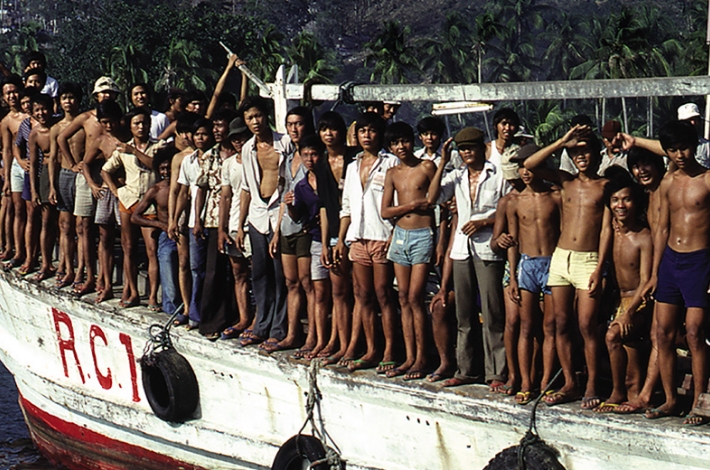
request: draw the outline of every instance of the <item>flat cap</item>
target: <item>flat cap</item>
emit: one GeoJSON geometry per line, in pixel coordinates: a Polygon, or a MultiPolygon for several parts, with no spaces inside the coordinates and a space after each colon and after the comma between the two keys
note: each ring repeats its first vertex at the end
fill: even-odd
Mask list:
{"type": "Polygon", "coordinates": [[[477,128],[473,127],[466,127],[457,133],[454,138],[455,143],[459,146],[466,144],[482,144],[484,140],[484,135],[483,131],[477,128]]]}

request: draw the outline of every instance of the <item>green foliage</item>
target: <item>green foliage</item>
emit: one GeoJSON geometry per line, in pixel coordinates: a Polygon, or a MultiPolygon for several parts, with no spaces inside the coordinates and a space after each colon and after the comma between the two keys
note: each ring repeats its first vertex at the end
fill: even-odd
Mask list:
{"type": "Polygon", "coordinates": [[[299,72],[299,81],[304,82],[307,80],[313,80],[323,83],[332,83],[332,79],[339,73],[339,69],[334,65],[336,61],[335,55],[332,50],[327,50],[320,45],[313,34],[306,32],[302,32],[294,38],[291,44],[286,51],[290,62],[298,66],[299,72]]]}
{"type": "Polygon", "coordinates": [[[471,52],[473,47],[472,34],[467,22],[457,13],[450,13],[447,17],[438,36],[424,40],[421,47],[423,54],[421,61],[423,68],[431,74],[431,82],[436,83],[469,83],[474,80],[476,68],[474,63],[471,59],[471,52]]]}
{"type": "Polygon", "coordinates": [[[371,75],[370,80],[385,84],[408,83],[407,73],[419,66],[414,48],[410,43],[409,36],[411,32],[409,27],[402,27],[399,23],[392,21],[386,23],[384,30],[371,41],[364,45],[368,52],[365,61],[366,65],[374,65],[374,70],[371,75]]]}

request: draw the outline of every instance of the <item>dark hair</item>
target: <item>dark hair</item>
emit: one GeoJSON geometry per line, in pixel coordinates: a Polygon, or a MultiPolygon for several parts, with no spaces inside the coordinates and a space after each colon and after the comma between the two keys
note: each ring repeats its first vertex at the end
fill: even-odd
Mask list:
{"type": "Polygon", "coordinates": [[[645,225],[645,218],[647,199],[646,195],[642,187],[632,179],[631,175],[620,167],[621,172],[616,173],[605,186],[604,191],[605,204],[610,207],[612,195],[621,190],[626,188],[630,188],[632,198],[634,202],[636,214],[636,220],[645,225]]]}
{"type": "Polygon", "coordinates": [[[97,120],[106,119],[120,121],[123,113],[119,104],[113,100],[105,100],[97,104],[96,111],[97,120]]]}
{"type": "Polygon", "coordinates": [[[386,123],[379,114],[372,112],[366,112],[357,117],[355,124],[355,131],[356,133],[361,129],[367,126],[374,128],[378,135],[380,139],[380,145],[384,137],[384,133],[386,128],[386,123]]]}
{"type": "Polygon", "coordinates": [[[320,156],[323,156],[325,151],[325,146],[318,136],[314,134],[310,134],[305,136],[299,143],[299,150],[307,148],[311,148],[316,150],[320,156]]]}
{"type": "Polygon", "coordinates": [[[387,127],[384,138],[385,145],[389,147],[391,143],[397,140],[405,139],[413,143],[414,141],[414,133],[412,127],[408,124],[402,121],[397,122],[393,123],[387,127]]]}
{"type": "Polygon", "coordinates": [[[141,115],[145,116],[148,120],[148,124],[150,125],[151,117],[151,110],[145,106],[136,107],[127,112],[125,116],[126,124],[129,125],[133,118],[137,116],[141,115]]]}
{"type": "Polygon", "coordinates": [[[328,129],[334,130],[338,132],[342,145],[345,145],[347,138],[347,127],[341,115],[334,111],[327,111],[319,118],[317,126],[319,132],[328,129]]]}
{"type": "Polygon", "coordinates": [[[632,171],[634,166],[640,163],[648,163],[656,167],[661,176],[667,171],[663,157],[643,148],[633,147],[628,151],[627,161],[627,165],[630,171],[632,171]]]}
{"type": "Polygon", "coordinates": [[[228,92],[223,92],[217,97],[216,102],[216,110],[225,109],[232,110],[232,111],[236,110],[237,105],[237,101],[236,97],[232,94],[228,92]]]}
{"type": "Polygon", "coordinates": [[[25,66],[29,66],[30,62],[36,61],[40,63],[43,68],[46,68],[47,64],[46,58],[44,54],[38,51],[31,51],[27,54],[25,66]]]}
{"type": "Polygon", "coordinates": [[[3,87],[8,84],[10,84],[15,85],[18,89],[18,91],[21,91],[24,87],[24,83],[21,78],[16,74],[11,74],[11,75],[7,77],[3,77],[2,82],[2,87],[3,87]]]}
{"type": "Polygon", "coordinates": [[[182,112],[177,116],[176,121],[176,132],[180,133],[188,132],[193,133],[193,126],[196,121],[202,117],[198,114],[193,112],[182,112]]]}
{"type": "Polygon", "coordinates": [[[257,108],[266,117],[270,116],[271,108],[270,103],[266,99],[259,96],[249,96],[244,99],[239,108],[239,113],[243,116],[245,112],[252,108],[257,108]]]}
{"type": "Polygon", "coordinates": [[[24,73],[23,78],[25,81],[31,76],[35,75],[39,76],[42,82],[46,84],[47,75],[46,74],[42,69],[38,68],[35,67],[28,70],[24,73]]]}
{"type": "Polygon", "coordinates": [[[59,86],[57,96],[59,98],[65,94],[72,94],[77,101],[77,103],[81,103],[84,97],[82,88],[79,84],[72,82],[62,82],[59,86]]]}
{"type": "Polygon", "coordinates": [[[659,138],[662,148],[665,150],[679,144],[685,144],[695,152],[698,142],[698,138],[697,133],[692,124],[686,121],[673,120],[665,124],[659,131],[659,138]]]}
{"type": "Polygon", "coordinates": [[[233,119],[237,117],[237,112],[230,109],[226,109],[222,108],[224,109],[219,109],[213,113],[211,119],[213,122],[218,121],[225,121],[228,125],[233,119]]]}
{"type": "Polygon", "coordinates": [[[31,97],[30,103],[32,107],[37,103],[42,105],[53,114],[54,106],[54,100],[50,95],[42,93],[37,93],[31,97]]]}
{"type": "Polygon", "coordinates": [[[206,103],[208,102],[206,95],[201,91],[197,90],[190,90],[192,91],[188,91],[185,95],[186,103],[190,103],[194,101],[202,101],[206,103]]]}
{"type": "Polygon", "coordinates": [[[508,120],[512,122],[516,127],[520,127],[520,118],[516,112],[513,109],[505,107],[500,109],[494,114],[493,123],[494,136],[497,137],[497,125],[504,120],[508,120]]]}
{"type": "Polygon", "coordinates": [[[152,167],[155,173],[158,173],[160,165],[165,162],[171,162],[175,154],[178,153],[178,149],[172,143],[156,151],[153,157],[153,163],[152,167]]]}
{"type": "Polygon", "coordinates": [[[384,114],[384,103],[380,101],[371,101],[369,102],[362,102],[361,106],[363,113],[367,112],[367,108],[373,107],[377,110],[376,113],[380,115],[384,114]]]}
{"type": "Polygon", "coordinates": [[[213,122],[209,119],[201,117],[195,121],[192,126],[192,133],[195,134],[199,128],[204,128],[208,129],[210,135],[213,137],[213,122]]]}
{"type": "Polygon", "coordinates": [[[446,129],[446,125],[441,119],[431,116],[424,118],[418,122],[417,126],[417,130],[419,134],[427,133],[428,132],[432,132],[442,137],[444,136],[446,129]]]}
{"type": "Polygon", "coordinates": [[[40,90],[35,87],[26,87],[19,90],[19,95],[20,99],[27,97],[31,98],[36,95],[40,93],[40,90]]]}
{"type": "Polygon", "coordinates": [[[593,122],[589,116],[582,114],[578,114],[571,118],[570,123],[570,127],[574,127],[575,125],[579,125],[588,126],[591,128],[595,127],[594,126],[593,122]]]}
{"type": "Polygon", "coordinates": [[[315,133],[315,130],[313,120],[313,116],[312,111],[308,108],[304,106],[299,106],[288,110],[286,117],[287,120],[289,116],[294,115],[299,116],[303,118],[305,126],[305,135],[310,135],[315,133]]]}
{"type": "Polygon", "coordinates": [[[134,88],[139,87],[143,88],[147,95],[148,99],[149,100],[150,100],[152,93],[151,89],[149,87],[146,83],[142,82],[136,82],[131,85],[131,86],[129,90],[132,95],[134,88]]]}

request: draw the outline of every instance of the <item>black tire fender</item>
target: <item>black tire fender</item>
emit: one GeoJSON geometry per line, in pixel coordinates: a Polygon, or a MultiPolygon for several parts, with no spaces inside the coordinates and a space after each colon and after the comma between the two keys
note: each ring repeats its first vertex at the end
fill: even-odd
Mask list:
{"type": "MultiPolygon", "coordinates": [[[[273,470],[300,470],[304,468],[312,468],[308,466],[317,461],[325,458],[326,453],[321,441],[311,435],[297,435],[292,437],[282,445],[277,453],[271,468],[273,470]]],[[[312,470],[327,470],[331,467],[326,463],[315,465],[312,470]]]]}
{"type": "MultiPolygon", "coordinates": [[[[554,450],[545,444],[533,444],[525,447],[524,452],[524,456],[525,470],[565,470],[565,467],[558,460],[554,450]]],[[[483,470],[516,470],[520,469],[518,459],[518,450],[520,446],[514,446],[503,450],[492,459],[483,470]]]]}
{"type": "Polygon", "coordinates": [[[188,361],[174,349],[170,348],[141,359],[142,379],[145,395],[153,411],[160,419],[171,422],[182,423],[193,415],[199,403],[199,389],[197,380],[193,370],[188,361]]]}

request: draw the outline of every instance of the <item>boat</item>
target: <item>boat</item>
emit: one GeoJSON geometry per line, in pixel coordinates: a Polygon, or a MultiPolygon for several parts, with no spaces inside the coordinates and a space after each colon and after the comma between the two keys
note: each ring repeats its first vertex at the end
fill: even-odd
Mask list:
{"type": "MultiPolygon", "coordinates": [[[[0,360],[15,377],[21,407],[32,438],[41,453],[55,464],[71,469],[269,469],[282,446],[308,422],[307,406],[317,387],[323,426],[348,469],[482,469],[504,449],[517,445],[531,421],[530,407],[516,406],[512,399],[491,394],[485,386],[471,385],[445,390],[435,384],[381,378],[372,371],[346,372],[332,368],[315,369],[283,352],[268,355],[252,347],[240,348],[228,341],[213,342],[185,329],[173,329],[168,332],[174,350],[191,366],[198,389],[197,406],[182,422],[170,422],[158,416],[149,402],[141,360],[152,325],[165,323],[167,316],[144,308],[118,309],[114,300],[96,306],[89,298],[76,299],[68,292],[28,281],[11,271],[0,273],[0,360]]],[[[710,428],[689,429],[673,419],[652,422],[637,416],[609,416],[580,411],[577,403],[538,410],[535,422],[540,437],[556,451],[556,459],[565,469],[710,469],[710,428]]]]}

